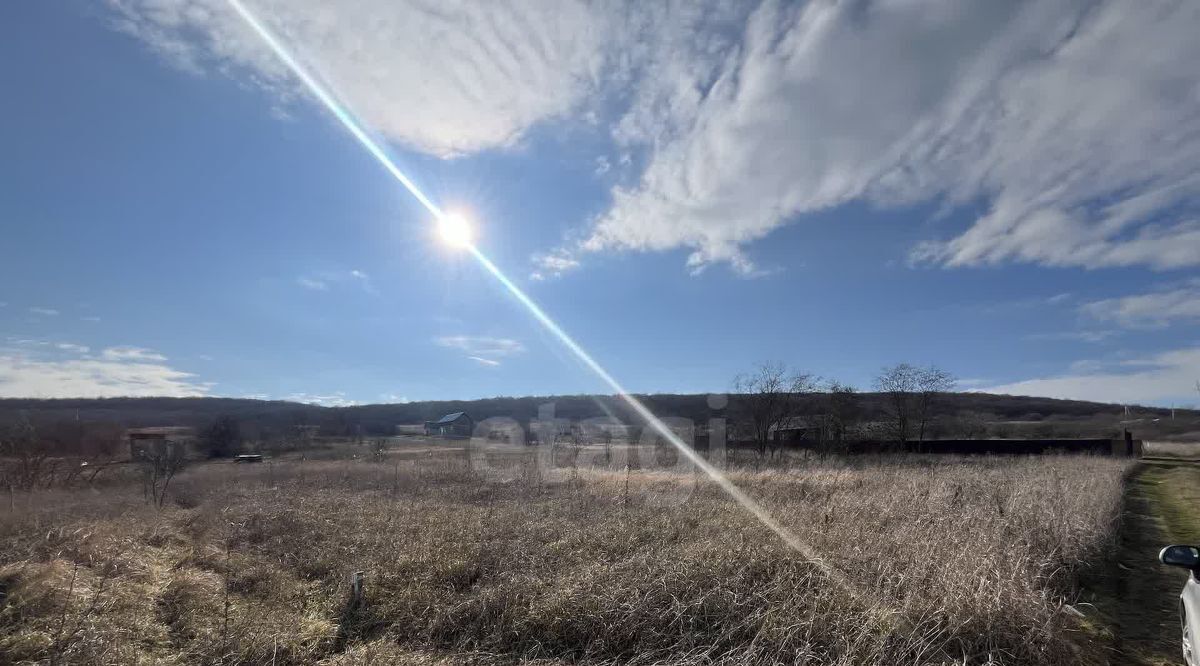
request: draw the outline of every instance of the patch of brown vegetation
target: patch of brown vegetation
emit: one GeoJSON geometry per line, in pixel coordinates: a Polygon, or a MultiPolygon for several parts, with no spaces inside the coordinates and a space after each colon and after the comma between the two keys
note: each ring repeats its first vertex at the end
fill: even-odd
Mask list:
{"type": "Polygon", "coordinates": [[[0,660],[69,663],[370,663],[809,664],[916,663],[1023,664],[1102,663],[1102,648],[1062,606],[1073,599],[1076,573],[1111,542],[1126,462],[1101,458],[1047,457],[1024,459],[938,459],[809,460],[764,471],[733,470],[732,479],[869,594],[852,595],[784,545],[710,482],[690,474],[572,470],[552,481],[517,461],[510,480],[487,479],[462,459],[435,458],[382,464],[357,461],[198,466],[179,476],[162,511],[140,504],[137,486],[43,493],[17,500],[0,525],[0,660]],[[347,575],[366,571],[366,594],[360,605],[348,599],[347,575]]]}

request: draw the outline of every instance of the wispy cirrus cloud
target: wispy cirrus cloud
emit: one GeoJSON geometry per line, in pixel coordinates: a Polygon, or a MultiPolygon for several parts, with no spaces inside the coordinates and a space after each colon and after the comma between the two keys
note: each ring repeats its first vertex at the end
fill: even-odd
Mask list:
{"type": "Polygon", "coordinates": [[[962,379],[957,379],[956,383],[959,388],[968,392],[977,387],[992,383],[991,381],[981,378],[964,378],[962,379]]]}
{"type": "Polygon", "coordinates": [[[1095,343],[1103,342],[1116,336],[1120,332],[1113,330],[1081,330],[1079,331],[1064,331],[1028,334],[1025,339],[1037,341],[1061,341],[1095,343]]]}
{"type": "Polygon", "coordinates": [[[464,352],[465,357],[482,365],[493,367],[501,365],[503,359],[526,351],[524,345],[518,340],[507,338],[484,336],[453,335],[435,337],[433,343],[439,346],[464,352]]]}
{"type": "Polygon", "coordinates": [[[56,350],[74,354],[86,354],[91,350],[88,346],[70,342],[66,342],[10,336],[6,339],[7,345],[0,348],[32,349],[44,352],[56,350]]]}
{"type": "Polygon", "coordinates": [[[103,349],[100,356],[105,360],[114,361],[157,362],[167,361],[165,356],[152,350],[144,348],[128,346],[120,346],[103,349]]]}
{"type": "Polygon", "coordinates": [[[28,310],[31,314],[48,317],[57,316],[61,313],[59,310],[52,308],[40,306],[29,307],[28,310]]]}
{"type": "Polygon", "coordinates": [[[1097,320],[1111,322],[1129,328],[1161,328],[1177,322],[1200,321],[1200,279],[1195,279],[1175,286],[1146,293],[1101,300],[1082,304],[1080,311],[1097,320]]]}
{"type": "Polygon", "coordinates": [[[87,346],[74,343],[60,342],[55,344],[55,347],[60,350],[78,354],[87,354],[91,349],[87,346]]]}
{"type": "Polygon", "coordinates": [[[988,210],[956,238],[922,244],[914,258],[958,267],[1014,260],[1059,266],[1149,266],[1161,269],[1200,265],[1200,218],[1188,203],[1200,195],[1195,166],[1200,160],[1200,108],[1193,93],[1198,83],[1200,8],[1192,2],[1161,5],[1150,11],[1121,2],[989,3],[763,3],[750,12],[739,40],[706,40],[710,27],[681,23],[674,29],[693,32],[698,44],[692,53],[672,46],[657,74],[643,79],[618,137],[647,150],[647,167],[636,185],[615,188],[613,208],[599,219],[584,248],[653,250],[692,247],[691,265],[714,261],[745,262],[742,247],[796,217],[858,199],[889,207],[939,199],[950,206],[984,199],[988,210]]]}
{"type": "Polygon", "coordinates": [[[296,279],[297,284],[303,288],[315,291],[327,291],[329,287],[327,282],[318,279],[301,276],[296,279]]]}
{"type": "MultiPolygon", "coordinates": [[[[251,5],[374,129],[419,151],[446,156],[514,145],[535,124],[557,117],[611,126],[611,154],[596,161],[596,171],[607,174],[616,156],[631,173],[611,187],[611,205],[576,234],[581,240],[535,258],[534,280],[572,269],[587,252],[691,250],[687,262],[692,271],[723,261],[745,276],[760,272],[745,246],[809,214],[857,201],[884,208],[936,202],[949,211],[981,206],[966,224],[912,248],[912,262],[963,267],[1018,261],[1053,266],[1143,266],[1162,270],[1200,266],[1200,109],[1195,92],[1200,83],[1200,5],[1190,2],[1159,3],[1150,8],[1118,0],[948,3],[879,0],[850,3],[698,0],[690,3],[536,2],[443,3],[435,10],[418,1],[353,0],[332,5],[311,0],[255,0],[251,5]]],[[[275,57],[217,0],[111,0],[117,26],[174,62],[195,71],[224,70],[289,102],[302,95],[275,57]]]]}
{"type": "Polygon", "coordinates": [[[365,291],[371,294],[378,294],[378,291],[369,275],[365,272],[360,270],[354,269],[349,272],[350,278],[354,281],[365,291]]]}
{"type": "MultiPolygon", "coordinates": [[[[331,4],[317,0],[253,0],[246,3],[330,83],[332,88],[373,127],[395,141],[442,157],[514,144],[536,122],[565,114],[577,106],[591,88],[601,61],[605,31],[596,25],[606,19],[585,2],[564,0],[425,3],[418,0],[352,0],[331,4]]],[[[275,95],[283,105],[303,94],[272,52],[244,25],[223,0],[110,0],[117,29],[135,36],[171,62],[188,71],[229,71],[275,95]]]]}
{"type": "Polygon", "coordinates": [[[347,285],[353,285],[370,294],[379,294],[370,276],[364,271],[356,269],[336,271],[322,271],[314,274],[298,276],[295,283],[308,290],[324,292],[338,286],[347,285]]]}

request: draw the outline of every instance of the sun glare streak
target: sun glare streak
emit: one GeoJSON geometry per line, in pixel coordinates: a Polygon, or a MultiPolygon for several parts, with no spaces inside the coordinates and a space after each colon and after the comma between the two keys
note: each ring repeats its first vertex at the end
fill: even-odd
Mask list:
{"type": "Polygon", "coordinates": [[[679,436],[638,399],[629,392],[525,293],[477,248],[472,246],[470,250],[481,265],[490,273],[550,332],[657,432],[689,460],[720,486],[723,490],[792,548],[834,580],[844,585],[848,584],[841,572],[828,565],[815,551],[779,522],[763,507],[747,495],[723,474],[683,441],[679,436]]]}
{"type": "Polygon", "coordinates": [[[825,562],[815,551],[779,522],[724,475],[685,443],[640,401],[632,395],[527,295],[473,244],[469,223],[458,214],[444,212],[415,185],[395,164],[385,149],[376,142],[345,106],[299,63],[276,36],[239,0],[226,1],[310,91],[382,166],[390,173],[436,218],[439,232],[444,240],[452,245],[469,250],[478,262],[496,279],[551,333],[658,433],[761,523],[830,578],[855,596],[863,598],[855,586],[851,585],[842,573],[825,562]]]}

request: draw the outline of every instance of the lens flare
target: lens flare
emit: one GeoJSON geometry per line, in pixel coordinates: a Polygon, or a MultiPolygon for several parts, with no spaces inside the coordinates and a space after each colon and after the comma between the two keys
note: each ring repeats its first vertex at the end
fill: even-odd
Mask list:
{"type": "Polygon", "coordinates": [[[762,524],[842,588],[871,607],[881,608],[880,602],[850,583],[841,572],[827,563],[812,549],[688,445],[640,401],[632,395],[472,243],[470,225],[465,219],[452,213],[445,213],[400,170],[380,143],[376,142],[346,107],[299,63],[276,36],[239,0],[226,1],[305,86],[384,168],[396,178],[437,220],[440,235],[449,243],[468,250],[485,270],[496,278],[518,302],[522,304],[541,325],[556,338],[639,415],[656,433],[668,442],[762,524]]]}
{"type": "Polygon", "coordinates": [[[473,246],[474,231],[469,221],[461,213],[449,212],[438,218],[437,224],[439,236],[443,242],[452,247],[460,249],[473,246]]]}

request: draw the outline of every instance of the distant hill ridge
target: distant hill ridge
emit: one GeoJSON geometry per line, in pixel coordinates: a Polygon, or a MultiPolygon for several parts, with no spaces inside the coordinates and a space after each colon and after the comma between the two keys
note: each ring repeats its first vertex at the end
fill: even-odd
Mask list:
{"type": "MultiPolygon", "coordinates": [[[[160,397],[83,399],[0,399],[0,422],[7,422],[23,411],[36,421],[71,420],[112,422],[127,427],[166,425],[202,426],[219,416],[232,416],[251,428],[278,430],[304,424],[318,425],[331,434],[348,433],[359,430],[368,435],[392,434],[397,424],[421,423],[452,412],[465,411],[477,420],[497,416],[511,417],[523,423],[537,416],[539,406],[553,402],[556,417],[574,420],[604,416],[610,412],[630,424],[639,422],[619,399],[610,395],[562,395],[558,396],[501,397],[471,400],[435,401],[331,407],[284,401],[211,397],[177,398],[160,397]]],[[[1107,428],[1117,427],[1126,416],[1122,405],[1048,398],[977,393],[953,393],[940,396],[935,405],[935,416],[949,417],[969,413],[1000,421],[1029,422],[1088,422],[1107,428]]],[[[707,406],[707,394],[654,394],[638,396],[658,415],[687,418],[700,423],[718,414],[707,406]]],[[[884,417],[884,396],[877,393],[860,393],[859,416],[865,421],[884,417]]],[[[1171,416],[1170,408],[1131,407],[1132,417],[1149,420],[1171,416]]],[[[803,410],[808,413],[820,413],[823,396],[815,393],[803,410]]],[[[1200,413],[1193,410],[1177,410],[1180,417],[1194,420],[1200,413]]],[[[726,415],[736,409],[739,397],[732,394],[726,415]]]]}

